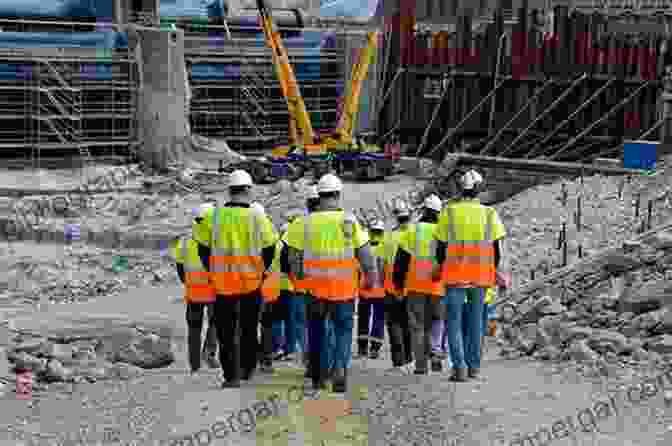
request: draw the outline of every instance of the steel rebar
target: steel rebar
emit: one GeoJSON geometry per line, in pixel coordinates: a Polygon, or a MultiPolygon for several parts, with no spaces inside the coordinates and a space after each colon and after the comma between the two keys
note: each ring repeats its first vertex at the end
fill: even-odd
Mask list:
{"type": "MultiPolygon", "coordinates": [[[[496,82],[500,75],[500,71],[502,60],[502,53],[503,45],[505,38],[509,35],[505,32],[499,37],[499,42],[497,54],[497,62],[495,71],[495,75],[493,77],[493,90],[496,86],[496,82]]],[[[490,115],[489,120],[489,125],[488,136],[492,135],[494,128],[496,105],[496,99],[497,95],[496,94],[492,96],[490,115]]]]}

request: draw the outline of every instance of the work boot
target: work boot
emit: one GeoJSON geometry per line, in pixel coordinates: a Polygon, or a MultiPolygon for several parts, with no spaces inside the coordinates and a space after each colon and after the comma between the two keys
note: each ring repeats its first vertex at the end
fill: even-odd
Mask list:
{"type": "Polygon", "coordinates": [[[476,378],[480,375],[480,371],[479,369],[469,368],[468,370],[468,374],[469,378],[476,378]]]}
{"type": "Polygon", "coordinates": [[[455,382],[466,382],[467,380],[467,370],[463,368],[455,368],[454,367],[452,376],[450,377],[450,381],[455,382]]]}
{"type": "Polygon", "coordinates": [[[380,354],[380,351],[383,345],[379,342],[371,342],[371,349],[369,357],[371,359],[378,359],[380,354]]]}
{"type": "Polygon", "coordinates": [[[314,390],[327,390],[328,387],[327,384],[329,374],[330,374],[328,370],[322,369],[317,372],[319,373],[314,373],[312,377],[314,390]]]}
{"type": "Polygon", "coordinates": [[[366,340],[358,340],[358,357],[363,358],[367,357],[369,352],[368,347],[368,341],[366,340]]]}
{"type": "Polygon", "coordinates": [[[271,362],[269,361],[270,362],[265,362],[260,365],[260,372],[266,374],[272,374],[274,373],[274,369],[271,362]]]}
{"type": "Polygon", "coordinates": [[[342,368],[338,368],[333,371],[332,384],[332,389],[334,393],[345,393],[347,389],[347,375],[346,370],[342,368]]]}
{"type": "Polygon", "coordinates": [[[209,368],[214,369],[219,368],[219,362],[217,358],[216,351],[204,351],[203,356],[203,358],[205,362],[208,366],[209,368]]]}
{"type": "Polygon", "coordinates": [[[239,380],[233,380],[229,381],[224,381],[221,386],[223,390],[224,389],[240,388],[241,385],[239,380]]]}
{"type": "Polygon", "coordinates": [[[242,376],[242,380],[248,381],[252,379],[254,376],[255,372],[255,368],[248,370],[243,370],[242,376]]]}
{"type": "Polygon", "coordinates": [[[441,372],[443,369],[443,365],[442,360],[440,357],[436,356],[432,358],[431,363],[431,371],[434,372],[441,372]]]}

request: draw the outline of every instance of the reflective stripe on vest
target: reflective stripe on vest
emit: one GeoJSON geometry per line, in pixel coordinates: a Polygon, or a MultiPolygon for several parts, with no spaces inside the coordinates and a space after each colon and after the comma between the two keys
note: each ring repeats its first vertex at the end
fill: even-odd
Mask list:
{"type": "Polygon", "coordinates": [[[385,298],[385,275],[384,277],[385,262],[384,258],[374,253],[376,251],[375,247],[372,251],[372,255],[376,265],[376,273],[371,275],[371,276],[374,281],[372,288],[368,290],[363,287],[365,279],[365,275],[360,270],[359,275],[359,281],[360,285],[359,290],[359,298],[385,298]]]}
{"type": "MultiPolygon", "coordinates": [[[[262,216],[254,211],[250,212],[250,221],[247,229],[251,232],[251,246],[246,249],[230,247],[223,248],[218,246],[220,235],[220,208],[214,208],[211,244],[212,250],[210,260],[210,267],[213,274],[213,281],[217,294],[228,296],[233,295],[239,295],[252,293],[260,288],[264,269],[261,248],[261,224],[259,220],[262,216]]],[[[229,228],[233,231],[237,231],[241,228],[229,228]]]]}
{"type": "Polygon", "coordinates": [[[443,282],[432,282],[432,273],[435,263],[435,255],[437,243],[433,236],[435,225],[428,223],[416,223],[414,233],[415,241],[407,275],[405,287],[405,291],[441,296],[443,293],[443,282]]]}
{"type": "Polygon", "coordinates": [[[198,252],[196,252],[196,259],[191,256],[189,250],[189,246],[192,242],[198,250],[196,242],[184,237],[181,241],[181,250],[185,275],[185,296],[184,294],[185,303],[210,303],[214,302],[216,297],[214,288],[210,282],[210,274],[204,266],[198,256],[198,252]]]}
{"type": "Polygon", "coordinates": [[[316,216],[312,214],[304,219],[304,237],[303,270],[304,278],[301,282],[301,286],[315,298],[336,301],[348,301],[354,298],[356,291],[354,248],[346,246],[342,247],[341,252],[329,254],[314,252],[312,248],[312,224],[316,216]]]}
{"type": "MultiPolygon", "coordinates": [[[[490,216],[486,214],[485,223],[483,227],[483,238],[479,240],[460,240],[455,222],[455,209],[449,206],[445,209],[448,214],[448,231],[449,239],[446,243],[446,258],[442,271],[442,278],[446,286],[455,287],[494,287],[496,283],[495,254],[494,243],[492,233],[492,224],[490,216]]],[[[487,208],[480,206],[479,212],[487,212],[487,208]]]]}

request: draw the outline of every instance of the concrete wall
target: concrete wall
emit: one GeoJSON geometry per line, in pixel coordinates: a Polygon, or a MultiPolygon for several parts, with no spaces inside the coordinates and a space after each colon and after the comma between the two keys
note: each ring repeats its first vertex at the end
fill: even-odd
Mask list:
{"type": "Polygon", "coordinates": [[[189,135],[187,115],[187,87],[185,83],[186,69],[184,55],[184,36],[182,31],[161,31],[143,28],[136,29],[138,41],[137,53],[141,75],[141,83],[138,102],[138,128],[141,145],[139,155],[144,161],[156,167],[165,167],[170,163],[183,163],[184,148],[188,147],[189,135]]]}

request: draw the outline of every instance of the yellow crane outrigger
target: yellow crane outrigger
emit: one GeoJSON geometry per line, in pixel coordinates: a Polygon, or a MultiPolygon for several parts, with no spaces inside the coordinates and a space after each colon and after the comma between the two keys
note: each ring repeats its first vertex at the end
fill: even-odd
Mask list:
{"type": "Polygon", "coordinates": [[[307,155],[319,155],[331,152],[345,150],[349,151],[358,150],[369,152],[383,152],[379,146],[368,144],[361,146],[356,145],[353,136],[353,131],[359,107],[362,83],[366,78],[370,66],[375,56],[379,32],[369,32],[367,38],[367,44],[360,54],[358,62],[353,66],[350,85],[345,88],[343,106],[337,127],[331,136],[324,137],[321,142],[316,142],[316,138],[309,115],[302,97],[294,71],[290,63],[287,51],[283,44],[279,33],[275,31],[272,17],[263,0],[256,0],[266,41],[272,51],[273,63],[287,104],[290,119],[289,126],[289,146],[278,146],[272,149],[273,157],[286,157],[293,146],[301,145],[307,155]]]}

